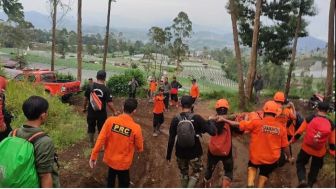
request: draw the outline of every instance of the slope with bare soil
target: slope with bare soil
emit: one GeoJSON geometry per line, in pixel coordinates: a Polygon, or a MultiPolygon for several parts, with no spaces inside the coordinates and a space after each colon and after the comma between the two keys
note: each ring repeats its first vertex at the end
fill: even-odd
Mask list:
{"type": "MultiPolygon", "coordinates": [[[[165,159],[167,145],[169,125],[173,117],[179,110],[174,108],[165,114],[165,121],[162,127],[162,133],[157,137],[152,137],[152,105],[142,98],[139,102],[139,107],[135,116],[135,121],[141,125],[144,138],[144,152],[140,154],[135,154],[133,164],[131,168],[131,187],[179,187],[179,171],[177,167],[175,155],[169,165],[165,159]]],[[[107,167],[102,163],[101,156],[94,170],[90,169],[88,163],[89,157],[91,150],[86,140],[83,140],[64,151],[60,153],[61,168],[60,173],[61,183],[62,187],[106,187],[107,167]]],[[[248,158],[248,136],[239,136],[233,138],[234,170],[234,179],[232,185],[234,187],[246,187],[246,174],[248,158]]],[[[294,165],[286,164],[285,166],[276,170],[271,176],[266,186],[269,187],[297,187],[296,170],[294,165]]],[[[208,108],[208,102],[203,101],[196,105],[195,112],[201,114],[205,118],[214,113],[214,111],[208,108]]],[[[214,187],[220,186],[220,179],[223,174],[222,163],[215,171],[213,178],[214,187]]],[[[208,135],[203,135],[202,139],[204,155],[203,156],[203,164],[206,165],[206,154],[208,139],[208,135]]],[[[318,184],[319,186],[332,187],[332,181],[328,180],[318,184]]],[[[81,100],[78,99],[73,102],[79,111],[81,107],[81,100]]],[[[123,99],[117,99],[115,103],[116,107],[121,111],[121,103],[123,99]]],[[[297,144],[293,146],[295,157],[298,152],[300,146],[297,144]]]]}

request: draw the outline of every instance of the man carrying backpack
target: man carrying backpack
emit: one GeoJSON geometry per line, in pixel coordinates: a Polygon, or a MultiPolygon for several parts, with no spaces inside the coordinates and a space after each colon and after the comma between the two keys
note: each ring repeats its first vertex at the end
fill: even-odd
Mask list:
{"type": "MultiPolygon", "coordinates": [[[[230,187],[231,182],[233,178],[233,172],[234,164],[233,166],[232,143],[232,131],[239,134],[243,134],[243,132],[239,130],[239,128],[234,127],[230,128],[230,125],[224,122],[216,122],[216,126],[217,130],[216,135],[210,137],[210,141],[208,147],[208,153],[207,166],[205,174],[204,183],[204,188],[208,188],[212,187],[211,182],[211,178],[217,164],[221,161],[223,163],[225,174],[222,183],[222,188],[226,188],[230,187]]],[[[228,113],[229,105],[228,101],[225,99],[221,99],[216,102],[215,106],[217,114],[216,116],[224,116],[228,113]]]]}
{"type": "Polygon", "coordinates": [[[256,119],[249,122],[244,121],[240,122],[231,121],[224,118],[220,118],[219,121],[223,120],[233,126],[239,126],[240,130],[249,132],[251,136],[250,140],[249,155],[248,170],[248,174],[247,187],[255,187],[254,181],[256,177],[257,172],[258,168],[260,170],[259,175],[257,187],[264,187],[267,180],[269,176],[278,166],[278,162],[281,153],[281,149],[283,149],[286,155],[288,161],[292,162],[293,160],[290,154],[289,150],[287,137],[285,128],[275,119],[275,117],[279,110],[278,105],[273,101],[269,101],[265,103],[263,109],[264,113],[264,117],[260,120],[256,119]]]}
{"type": "Polygon", "coordinates": [[[29,188],[39,187],[43,188],[60,187],[59,179],[58,175],[57,158],[55,151],[54,145],[50,137],[46,135],[40,127],[46,122],[48,114],[48,107],[49,105],[47,100],[38,96],[32,96],[23,103],[22,110],[27,119],[25,124],[11,133],[10,136],[0,143],[0,155],[1,153],[0,164],[0,187],[29,188]]]}
{"type": "Polygon", "coordinates": [[[107,117],[106,107],[107,105],[114,115],[118,114],[117,113],[113,106],[112,100],[112,96],[109,89],[105,86],[106,75],[106,71],[101,70],[97,72],[97,81],[93,83],[92,87],[88,87],[85,92],[84,110],[82,111],[86,112],[87,110],[87,117],[88,131],[89,141],[91,145],[92,148],[94,144],[94,136],[96,128],[97,127],[99,133],[107,117]]]}
{"type": "Polygon", "coordinates": [[[175,145],[175,139],[177,136],[176,149],[176,153],[178,168],[180,169],[181,177],[181,187],[195,187],[199,179],[200,174],[202,170],[202,164],[201,157],[203,153],[202,148],[199,137],[201,137],[201,133],[207,133],[211,135],[215,135],[216,127],[214,121],[206,121],[199,115],[191,113],[192,103],[193,105],[193,100],[191,96],[184,96],[181,98],[182,112],[174,117],[171,123],[169,131],[169,138],[166,157],[166,160],[170,163],[172,151],[175,145]],[[192,169],[192,173],[189,177],[189,164],[192,169]]]}
{"type": "Polygon", "coordinates": [[[326,145],[328,141],[329,145],[329,151],[335,158],[335,127],[332,121],[326,117],[329,107],[328,103],[324,102],[320,102],[318,105],[317,114],[310,116],[303,122],[301,126],[295,134],[293,138],[290,142],[292,143],[299,139],[302,133],[306,131],[303,141],[302,146],[297,158],[296,164],[298,180],[299,180],[299,187],[312,187],[316,181],[319,171],[323,165],[323,160],[327,150],[326,145]],[[311,158],[310,171],[308,175],[308,183],[306,177],[306,165],[311,158]]]}
{"type": "Polygon", "coordinates": [[[138,105],[137,100],[133,98],[130,98],[125,101],[124,106],[124,113],[118,116],[114,117],[109,117],[106,121],[99,135],[96,143],[92,151],[89,164],[92,169],[96,164],[100,150],[105,146],[103,161],[107,164],[109,168],[108,173],[107,187],[115,187],[115,180],[118,175],[118,181],[119,187],[124,188],[129,187],[130,181],[129,169],[132,163],[135,150],[139,152],[143,152],[143,138],[141,128],[138,124],[134,122],[133,117],[136,111],[138,105]]]}

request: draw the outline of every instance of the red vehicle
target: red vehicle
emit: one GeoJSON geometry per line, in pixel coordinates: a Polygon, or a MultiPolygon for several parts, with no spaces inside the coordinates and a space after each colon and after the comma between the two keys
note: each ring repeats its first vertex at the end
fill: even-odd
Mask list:
{"type": "Polygon", "coordinates": [[[47,70],[34,70],[28,69],[30,70],[24,70],[19,74],[14,77],[14,80],[21,81],[26,81],[43,84],[46,92],[51,93],[49,94],[59,96],[63,99],[61,100],[66,100],[74,94],[80,92],[80,81],[61,80],[57,80],[55,72],[47,70]]]}

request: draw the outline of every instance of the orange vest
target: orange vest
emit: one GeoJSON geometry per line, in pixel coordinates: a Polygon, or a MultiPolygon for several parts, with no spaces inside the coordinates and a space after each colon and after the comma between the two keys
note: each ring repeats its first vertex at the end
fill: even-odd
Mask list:
{"type": "Polygon", "coordinates": [[[200,94],[199,93],[199,88],[197,84],[193,84],[190,90],[190,96],[192,96],[192,98],[198,98],[200,94]]]}
{"type": "Polygon", "coordinates": [[[151,92],[152,92],[156,91],[157,87],[157,83],[155,81],[151,81],[150,84],[150,86],[149,87],[151,92]]]}
{"type": "Polygon", "coordinates": [[[154,104],[153,113],[160,114],[164,112],[165,106],[163,100],[164,102],[164,96],[162,95],[156,95],[154,98],[154,104]]]}
{"type": "Polygon", "coordinates": [[[251,136],[250,141],[249,154],[250,152],[250,161],[254,164],[258,165],[265,164],[272,164],[276,162],[280,157],[281,148],[287,147],[289,145],[285,129],[275,118],[271,117],[266,117],[261,120],[253,120],[249,122],[244,121],[239,125],[240,129],[245,131],[249,131],[251,136]]]}
{"type": "Polygon", "coordinates": [[[128,170],[131,166],[135,149],[139,152],[143,152],[143,138],[141,129],[139,125],[133,121],[133,118],[127,114],[123,114],[116,117],[109,117],[106,121],[98,137],[95,145],[92,151],[91,158],[93,160],[97,160],[98,155],[101,148],[105,146],[103,161],[110,167],[117,170],[128,170]]]}

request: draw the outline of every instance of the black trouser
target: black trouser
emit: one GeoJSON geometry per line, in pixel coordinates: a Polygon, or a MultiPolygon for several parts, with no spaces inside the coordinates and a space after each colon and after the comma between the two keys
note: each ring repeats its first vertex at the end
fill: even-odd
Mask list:
{"type": "Polygon", "coordinates": [[[98,130],[98,134],[102,128],[102,127],[105,122],[107,118],[107,116],[100,116],[98,117],[87,117],[88,131],[88,133],[95,133],[95,132],[96,126],[98,130]]]}
{"type": "Polygon", "coordinates": [[[164,121],[164,117],[163,113],[159,114],[153,113],[154,117],[153,115],[153,125],[154,131],[157,130],[159,130],[161,125],[162,125],[164,121]]]}
{"type": "Polygon", "coordinates": [[[278,161],[274,162],[276,163],[270,164],[262,164],[258,165],[254,164],[250,161],[248,163],[248,167],[253,167],[257,169],[259,169],[259,175],[263,176],[268,178],[271,173],[278,167],[278,161]]]}
{"type": "Polygon", "coordinates": [[[135,98],[136,94],[136,91],[132,91],[134,92],[129,92],[129,98],[135,98]]]}
{"type": "Polygon", "coordinates": [[[119,188],[128,188],[130,183],[130,179],[129,170],[116,170],[112,168],[109,167],[108,173],[107,184],[107,188],[114,188],[115,186],[116,175],[117,177],[118,175],[118,180],[119,188]]]}
{"type": "Polygon", "coordinates": [[[296,163],[297,173],[298,178],[299,182],[303,180],[306,180],[306,171],[305,166],[309,161],[312,156],[311,166],[310,164],[310,170],[308,176],[308,185],[313,186],[313,185],[316,181],[319,171],[322,167],[323,166],[323,162],[324,156],[322,157],[318,157],[311,155],[307,153],[303,150],[301,149],[298,155],[296,163]]]}
{"type": "Polygon", "coordinates": [[[170,94],[169,93],[165,93],[163,94],[165,98],[164,99],[165,108],[168,109],[169,107],[169,102],[170,94]]]}
{"type": "MultiPolygon", "coordinates": [[[[215,169],[219,161],[222,161],[224,168],[225,173],[224,175],[232,180],[233,178],[233,169],[234,167],[232,154],[231,152],[228,156],[222,156],[224,157],[218,156],[216,156],[212,155],[208,150],[208,157],[207,166],[205,174],[205,178],[206,180],[210,180],[215,169]]],[[[232,152],[232,150],[230,151],[232,152]]]]}
{"type": "Polygon", "coordinates": [[[191,111],[193,114],[194,110],[194,105],[197,98],[192,98],[192,104],[193,102],[192,106],[191,111]]]}

